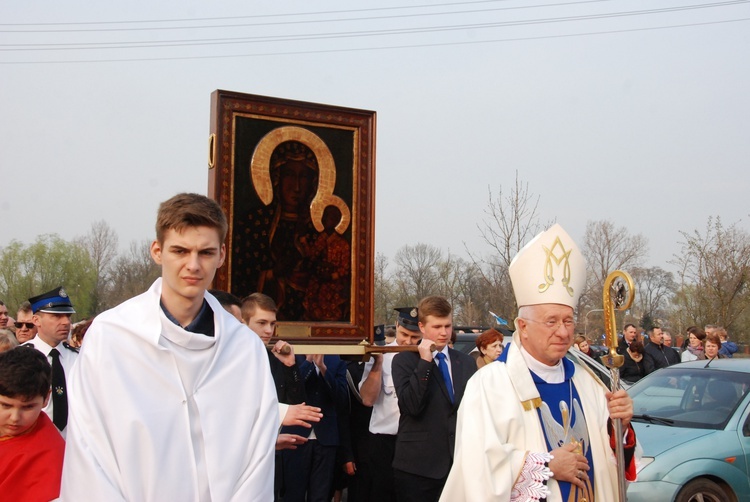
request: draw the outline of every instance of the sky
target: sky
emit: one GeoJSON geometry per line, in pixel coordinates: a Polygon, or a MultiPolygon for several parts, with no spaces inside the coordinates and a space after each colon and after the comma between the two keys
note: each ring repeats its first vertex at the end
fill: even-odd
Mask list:
{"type": "Polygon", "coordinates": [[[152,239],[157,204],[181,191],[207,193],[207,156],[211,93],[217,89],[376,111],[377,115],[375,249],[390,258],[405,244],[427,243],[462,256],[491,252],[476,226],[484,221],[489,192],[508,194],[517,176],[539,200],[539,219],[558,222],[580,243],[588,220],[607,220],[649,240],[648,266],[664,266],[680,251],[681,231],[703,230],[710,215],[750,231],[748,203],[750,144],[750,1],[496,0],[453,2],[418,0],[199,2],[193,0],[25,2],[0,2],[0,164],[2,178],[0,247],[15,239],[30,244],[39,234],[56,233],[67,240],[87,233],[95,221],[104,220],[117,232],[123,250],[130,241],[152,239]]]}

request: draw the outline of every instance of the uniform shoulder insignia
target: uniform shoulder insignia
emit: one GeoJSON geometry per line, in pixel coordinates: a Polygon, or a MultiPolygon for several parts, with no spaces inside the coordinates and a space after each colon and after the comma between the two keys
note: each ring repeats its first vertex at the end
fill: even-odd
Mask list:
{"type": "Polygon", "coordinates": [[[68,342],[63,342],[62,345],[67,349],[77,353],[79,352],[79,348],[72,347],[68,342]]]}

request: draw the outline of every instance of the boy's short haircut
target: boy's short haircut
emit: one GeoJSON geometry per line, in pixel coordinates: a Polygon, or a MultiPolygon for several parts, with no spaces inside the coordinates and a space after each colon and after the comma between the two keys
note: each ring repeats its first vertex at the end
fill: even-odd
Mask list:
{"type": "Polygon", "coordinates": [[[32,399],[38,396],[47,397],[51,387],[51,376],[52,370],[46,356],[41,352],[32,347],[26,346],[19,346],[13,349],[0,354],[0,395],[12,398],[19,398],[32,399]]]}
{"type": "Polygon", "coordinates": [[[447,299],[441,296],[429,296],[422,299],[417,306],[419,322],[425,324],[427,316],[433,315],[432,316],[441,318],[450,316],[452,312],[452,308],[447,299]]]}
{"type": "Polygon", "coordinates": [[[159,243],[163,243],[165,234],[169,230],[174,230],[179,233],[183,232],[186,228],[203,226],[217,229],[221,243],[225,240],[228,229],[227,220],[219,204],[215,201],[203,195],[191,193],[181,193],[160,204],[158,211],[156,225],[156,238],[159,243]]]}
{"type": "Polygon", "coordinates": [[[242,300],[241,312],[242,320],[246,323],[254,316],[257,309],[259,309],[270,312],[277,312],[277,307],[273,299],[265,294],[256,292],[249,295],[242,300]]]}

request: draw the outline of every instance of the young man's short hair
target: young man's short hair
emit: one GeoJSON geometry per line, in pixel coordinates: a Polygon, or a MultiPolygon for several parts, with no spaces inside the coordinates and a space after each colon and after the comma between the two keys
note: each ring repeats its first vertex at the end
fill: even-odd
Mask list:
{"type": "Polygon", "coordinates": [[[19,346],[0,354],[0,395],[12,398],[22,397],[26,399],[32,399],[38,396],[46,398],[51,387],[51,367],[43,353],[30,346],[19,346]]]}
{"type": "Polygon", "coordinates": [[[249,295],[242,300],[241,312],[242,320],[246,323],[254,316],[257,309],[259,309],[270,312],[277,312],[277,307],[273,299],[265,294],[256,292],[249,295]]]}
{"type": "Polygon", "coordinates": [[[196,227],[203,226],[217,229],[221,243],[225,240],[228,229],[228,224],[225,216],[220,206],[217,202],[202,195],[191,193],[181,193],[160,204],[157,216],[156,227],[156,238],[159,243],[163,243],[165,234],[169,229],[180,233],[189,227],[196,227]]]}
{"type": "Polygon", "coordinates": [[[452,308],[447,299],[441,296],[429,296],[422,299],[417,306],[419,323],[425,323],[427,316],[442,317],[446,317],[450,316],[452,312],[452,308]]]}

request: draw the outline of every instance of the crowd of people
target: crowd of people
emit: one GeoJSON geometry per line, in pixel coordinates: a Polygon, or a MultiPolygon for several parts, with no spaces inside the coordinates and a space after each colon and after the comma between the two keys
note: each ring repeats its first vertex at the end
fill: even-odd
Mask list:
{"type": "MultiPolygon", "coordinates": [[[[619,474],[634,481],[636,436],[629,423],[634,411],[626,391],[611,392],[575,359],[564,357],[573,344],[588,354],[587,341],[575,339],[574,307],[585,284],[585,262],[576,244],[558,224],[537,236],[519,252],[509,269],[519,309],[512,342],[503,348],[503,334],[491,329],[478,336],[476,358],[451,348],[452,306],[443,296],[428,296],[413,307],[399,308],[395,330],[376,327],[374,337],[386,347],[367,361],[346,361],[334,354],[298,354],[286,340],[274,340],[277,306],[269,296],[255,292],[242,299],[209,288],[225,257],[226,219],[218,203],[197,194],[180,194],[160,204],[151,255],[163,272],[148,291],[73,328],[74,305],[62,286],[34,297],[19,307],[12,332],[2,330],[10,321],[5,304],[0,310],[0,404],[0,492],[10,500],[133,501],[179,500],[306,501],[340,500],[346,486],[349,501],[388,501],[615,500],[619,474]],[[614,450],[617,441],[624,443],[624,465],[616,465],[614,450]],[[615,438],[612,420],[621,420],[625,437],[615,438]]],[[[651,328],[645,348],[634,326],[627,325],[621,347],[635,378],[680,359],[679,354],[663,342],[661,329],[651,328]]],[[[737,348],[716,327],[709,336],[698,329],[682,357],[709,358],[737,348]]]]}
{"type": "MultiPolygon", "coordinates": [[[[655,325],[641,333],[633,323],[629,323],[624,326],[616,352],[624,357],[624,362],[620,370],[620,377],[628,383],[634,383],[652,372],[671,365],[694,360],[708,360],[716,358],[732,358],[738,349],[737,344],[729,339],[727,331],[724,327],[715,325],[706,325],[704,330],[694,325],[686,329],[682,346],[674,347],[671,333],[655,325]]],[[[586,337],[579,334],[574,340],[574,347],[590,357],[597,359],[605,352],[594,350],[586,337]]]]}

